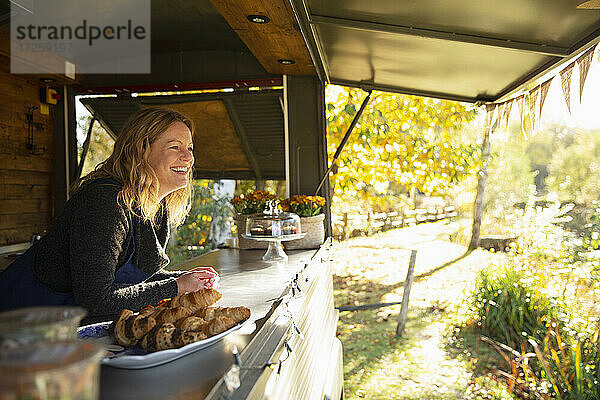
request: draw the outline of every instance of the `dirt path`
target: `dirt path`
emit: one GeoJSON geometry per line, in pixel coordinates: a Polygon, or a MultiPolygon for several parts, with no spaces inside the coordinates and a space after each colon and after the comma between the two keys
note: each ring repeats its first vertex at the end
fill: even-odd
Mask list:
{"type": "Polygon", "coordinates": [[[479,250],[465,256],[465,247],[449,242],[449,236],[468,221],[451,222],[441,221],[387,232],[366,238],[357,238],[335,245],[334,283],[336,291],[336,306],[399,301],[402,295],[402,283],[405,278],[411,249],[418,250],[415,271],[417,278],[411,292],[409,317],[404,339],[397,339],[394,335],[399,306],[388,307],[372,310],[340,313],[338,336],[344,345],[345,387],[346,398],[393,399],[455,399],[472,398],[467,394],[471,373],[467,354],[454,359],[445,349],[445,334],[480,269],[499,256],[479,250]]]}

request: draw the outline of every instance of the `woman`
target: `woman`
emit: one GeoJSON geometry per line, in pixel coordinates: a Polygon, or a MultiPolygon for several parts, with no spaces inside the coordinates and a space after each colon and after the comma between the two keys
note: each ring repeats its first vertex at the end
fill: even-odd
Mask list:
{"type": "Polygon", "coordinates": [[[192,120],[177,112],[160,109],[144,109],[133,115],[125,125],[115,143],[113,153],[92,172],[78,182],[78,187],[47,234],[0,275],[0,310],[39,305],[79,305],[89,310],[86,322],[110,320],[124,308],[136,310],[147,304],[155,304],[162,299],[203,288],[211,288],[218,277],[213,268],[198,268],[189,272],[163,270],[170,263],[166,253],[170,225],[181,224],[189,210],[193,162],[192,120]]]}

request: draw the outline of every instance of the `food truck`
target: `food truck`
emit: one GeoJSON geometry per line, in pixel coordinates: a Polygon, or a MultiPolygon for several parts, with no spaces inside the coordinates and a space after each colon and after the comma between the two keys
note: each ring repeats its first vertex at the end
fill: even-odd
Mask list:
{"type": "MultiPolygon", "coordinates": [[[[552,71],[571,66],[600,41],[600,6],[597,1],[546,0],[490,2],[433,0],[429,1],[209,0],[138,1],[140,15],[148,16],[150,68],[146,73],[85,73],[86,68],[58,53],[28,56],[16,53],[9,23],[36,12],[37,1],[11,0],[2,4],[0,23],[1,92],[0,97],[0,268],[4,268],[48,228],[69,198],[69,187],[78,179],[83,161],[77,151],[76,102],[80,101],[111,136],[116,137],[130,115],[141,108],[156,106],[172,108],[189,114],[195,122],[196,179],[226,179],[285,180],[287,194],[320,194],[331,204],[326,139],[325,85],[332,84],[445,99],[482,104],[500,104],[536,87],[552,71]]],[[[248,324],[202,348],[139,359],[102,361],[99,394],[101,399],[247,399],[338,399],[343,396],[342,345],[336,337],[337,313],[334,307],[330,260],[331,214],[327,206],[325,221],[326,240],[319,248],[289,251],[287,262],[267,262],[260,259],[265,250],[220,249],[176,266],[187,270],[199,265],[213,265],[221,276],[222,305],[244,305],[253,311],[248,324]]]]}

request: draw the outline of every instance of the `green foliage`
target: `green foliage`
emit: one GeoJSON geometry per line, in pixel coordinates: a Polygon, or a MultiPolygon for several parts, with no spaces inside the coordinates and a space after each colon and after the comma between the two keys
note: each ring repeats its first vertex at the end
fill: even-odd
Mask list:
{"type": "Polygon", "coordinates": [[[598,259],[594,247],[597,243],[592,238],[598,235],[597,217],[592,218],[588,233],[583,238],[562,229],[571,206],[561,206],[557,200],[546,202],[545,207],[536,206],[532,196],[527,206],[513,223],[513,229],[519,237],[512,251],[498,264],[482,271],[470,300],[476,323],[481,333],[494,341],[496,349],[502,354],[509,366],[510,384],[526,398],[598,399],[600,350],[598,336],[600,310],[597,305],[599,286],[597,271],[598,259]]]}
{"type": "Polygon", "coordinates": [[[598,172],[600,165],[600,135],[596,132],[579,132],[571,137],[572,143],[558,148],[553,155],[552,159],[548,166],[549,174],[547,181],[549,188],[557,193],[560,199],[574,201],[581,203],[589,203],[600,198],[600,176],[598,172]]]}
{"type": "Polygon", "coordinates": [[[193,185],[193,197],[191,210],[183,224],[177,229],[176,236],[176,244],[180,246],[197,245],[202,245],[207,240],[208,236],[213,208],[217,207],[213,198],[212,181],[200,180],[194,180],[193,185]]]}
{"type": "Polygon", "coordinates": [[[286,181],[270,180],[257,181],[253,180],[237,180],[236,183],[235,195],[240,195],[252,191],[259,190],[263,190],[268,192],[273,193],[279,198],[284,198],[286,195],[286,181]]]}
{"type": "MultiPolygon", "coordinates": [[[[387,196],[400,194],[391,190],[400,187],[406,193],[411,187],[427,194],[443,193],[450,187],[479,170],[479,147],[472,143],[461,143],[460,132],[466,124],[474,119],[477,111],[461,103],[395,94],[375,92],[337,162],[337,169],[330,178],[334,194],[334,203],[339,202],[347,204],[362,200],[367,204],[384,205],[387,196]]],[[[357,111],[356,107],[366,95],[361,90],[330,86],[327,89],[327,111],[328,153],[333,156],[357,111]]]]}
{"type": "Polygon", "coordinates": [[[584,225],[582,231],[582,245],[583,249],[588,250],[597,250],[600,246],[600,209],[598,206],[598,201],[591,202],[594,206],[594,214],[589,216],[589,222],[584,225]]]}
{"type": "MultiPolygon", "coordinates": [[[[84,165],[81,176],[85,176],[90,172],[101,162],[108,158],[112,152],[114,144],[114,139],[96,122],[92,130],[92,134],[87,154],[84,161],[84,165]]],[[[82,154],[85,137],[91,120],[90,116],[79,117],[78,124],[78,131],[82,135],[78,134],[78,157],[80,158],[82,154]]]]}
{"type": "Polygon", "coordinates": [[[600,329],[596,329],[592,335],[582,340],[578,340],[572,345],[565,343],[558,330],[550,330],[541,344],[541,349],[536,341],[530,338],[530,342],[534,348],[537,360],[541,366],[541,370],[536,378],[533,371],[528,380],[534,384],[540,381],[545,380],[550,382],[553,395],[558,399],[571,400],[600,399],[600,343],[599,339],[600,329]]]}
{"type": "Polygon", "coordinates": [[[496,141],[492,146],[492,152],[488,168],[488,178],[486,182],[484,212],[493,217],[502,217],[513,209],[514,203],[526,202],[530,193],[534,180],[535,172],[532,172],[530,158],[526,151],[527,143],[522,140],[513,132],[509,136],[505,142],[496,141]]]}
{"type": "Polygon", "coordinates": [[[534,278],[524,276],[523,271],[508,269],[482,270],[476,283],[471,303],[476,315],[479,319],[478,323],[483,335],[517,349],[531,337],[541,341],[545,336],[549,326],[554,321],[558,320],[561,316],[554,300],[544,295],[539,289],[534,278]]]}
{"type": "Polygon", "coordinates": [[[225,197],[218,197],[214,195],[213,184],[215,182],[208,180],[193,180],[193,193],[191,209],[186,219],[182,225],[177,228],[176,232],[171,232],[174,236],[172,245],[168,249],[168,254],[171,259],[171,265],[173,265],[204,253],[213,249],[213,245],[209,240],[210,227],[216,216],[222,216],[227,217],[218,219],[222,225],[225,223],[224,219],[232,217],[233,213],[229,204],[229,199],[225,197]]]}

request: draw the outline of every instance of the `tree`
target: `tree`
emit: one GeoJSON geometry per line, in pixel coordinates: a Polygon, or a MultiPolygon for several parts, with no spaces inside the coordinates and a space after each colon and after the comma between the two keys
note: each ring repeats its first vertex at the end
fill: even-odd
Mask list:
{"type": "MultiPolygon", "coordinates": [[[[81,176],[84,176],[90,172],[101,162],[108,158],[112,152],[114,144],[114,140],[100,125],[97,120],[92,129],[89,147],[85,159],[81,176]]],[[[91,118],[89,115],[78,118],[78,156],[81,164],[82,160],[80,158],[82,154],[85,137],[88,131],[91,118]]]]}
{"type": "MultiPolygon", "coordinates": [[[[330,180],[334,191],[334,202],[350,203],[362,200],[371,204],[380,202],[387,197],[395,194],[392,189],[400,187],[407,191],[413,188],[425,194],[443,194],[447,188],[473,173],[479,165],[479,150],[476,145],[464,142],[460,130],[476,116],[476,109],[463,103],[397,94],[374,92],[372,97],[339,159],[330,180]]],[[[327,110],[328,154],[333,155],[357,111],[357,107],[366,95],[362,90],[329,85],[326,92],[327,110]]]]}
{"type": "Polygon", "coordinates": [[[478,180],[473,212],[473,219],[471,239],[468,247],[470,251],[475,249],[479,246],[480,240],[480,232],[483,209],[483,203],[485,187],[488,174],[488,163],[490,155],[490,133],[494,130],[496,125],[490,127],[492,115],[491,110],[488,106],[484,135],[482,145],[482,165],[478,175],[478,180]]]}
{"type": "Polygon", "coordinates": [[[590,203],[600,197],[600,179],[598,172],[600,165],[600,136],[598,131],[589,131],[573,133],[570,145],[557,147],[548,166],[549,174],[547,181],[549,188],[557,193],[561,200],[574,201],[581,203],[590,203]]]}

